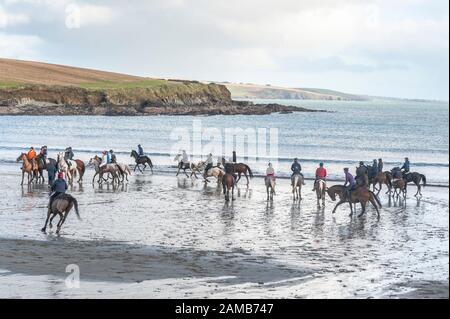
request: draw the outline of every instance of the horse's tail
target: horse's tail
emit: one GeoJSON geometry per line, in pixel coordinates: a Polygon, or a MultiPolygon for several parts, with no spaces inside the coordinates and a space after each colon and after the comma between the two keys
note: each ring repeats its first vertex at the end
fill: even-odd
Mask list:
{"type": "Polygon", "coordinates": [[[377,195],[373,192],[369,190],[370,193],[373,197],[379,206],[381,209],[382,207],[382,205],[380,200],[377,195]]]}
{"type": "Polygon", "coordinates": [[[424,188],[427,184],[427,180],[425,175],[421,174],[420,175],[421,179],[422,177],[423,183],[424,188]]]}
{"type": "Polygon", "coordinates": [[[249,166],[245,164],[246,167],[249,173],[250,178],[253,178],[254,176],[252,171],[249,166]]]}
{"type": "Polygon", "coordinates": [[[148,163],[151,168],[153,168],[153,164],[150,158],[148,158],[148,163]]]}
{"type": "Polygon", "coordinates": [[[74,205],[76,215],[77,215],[78,220],[81,220],[81,217],[79,213],[78,203],[76,199],[73,197],[72,196],[71,200],[74,205]]]}
{"type": "Polygon", "coordinates": [[[128,165],[126,165],[125,168],[125,172],[129,175],[131,175],[131,172],[128,165]]]}

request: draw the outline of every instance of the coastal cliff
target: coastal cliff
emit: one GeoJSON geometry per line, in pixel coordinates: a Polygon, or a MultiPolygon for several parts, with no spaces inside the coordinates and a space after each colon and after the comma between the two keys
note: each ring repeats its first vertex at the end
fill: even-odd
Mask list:
{"type": "Polygon", "coordinates": [[[210,83],[202,83],[195,81],[173,80],[146,78],[101,71],[34,62],[0,59],[0,115],[88,115],[125,116],[148,115],[195,115],[268,114],[276,112],[304,112],[313,111],[308,109],[276,104],[254,104],[250,102],[233,101],[230,92],[225,85],[210,83]]]}

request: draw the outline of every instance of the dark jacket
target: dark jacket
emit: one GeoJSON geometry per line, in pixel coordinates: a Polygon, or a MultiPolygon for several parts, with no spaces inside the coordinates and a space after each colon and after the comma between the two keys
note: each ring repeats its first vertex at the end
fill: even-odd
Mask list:
{"type": "Polygon", "coordinates": [[[356,171],[356,175],[359,177],[360,176],[368,175],[368,170],[367,166],[363,165],[361,166],[359,166],[356,171]]]}
{"type": "Polygon", "coordinates": [[[383,172],[384,164],[383,162],[378,162],[378,172],[383,172]]]}
{"type": "Polygon", "coordinates": [[[300,173],[302,169],[300,163],[296,162],[294,162],[291,167],[291,171],[294,173],[300,173]]]}
{"type": "Polygon", "coordinates": [[[408,172],[410,171],[410,163],[409,161],[405,161],[405,162],[401,168],[401,170],[405,170],[403,171],[408,172]]]}
{"type": "Polygon", "coordinates": [[[65,193],[68,188],[68,186],[65,180],[63,179],[56,179],[52,186],[52,191],[56,193],[65,193]]]}
{"type": "Polygon", "coordinates": [[[72,160],[74,156],[74,154],[72,150],[66,150],[64,155],[64,159],[67,160],[72,160]]]}
{"type": "Polygon", "coordinates": [[[114,153],[110,155],[110,162],[116,164],[117,162],[117,158],[115,154],[114,153]]]}

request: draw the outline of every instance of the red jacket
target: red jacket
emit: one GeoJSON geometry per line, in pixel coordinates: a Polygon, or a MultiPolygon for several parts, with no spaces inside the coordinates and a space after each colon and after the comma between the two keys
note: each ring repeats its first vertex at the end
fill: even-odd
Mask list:
{"type": "Polygon", "coordinates": [[[321,167],[319,167],[318,169],[317,167],[316,174],[316,178],[326,178],[327,176],[327,170],[325,168],[321,167]]]}

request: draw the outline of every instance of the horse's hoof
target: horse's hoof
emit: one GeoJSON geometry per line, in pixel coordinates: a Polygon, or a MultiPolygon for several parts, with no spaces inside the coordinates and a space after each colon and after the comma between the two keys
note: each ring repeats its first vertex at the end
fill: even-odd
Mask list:
{"type": "Polygon", "coordinates": [[[46,228],[42,228],[41,231],[41,232],[46,233],[46,228]]]}

